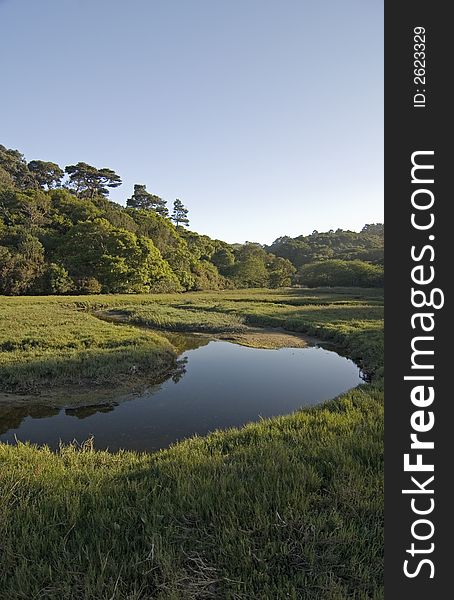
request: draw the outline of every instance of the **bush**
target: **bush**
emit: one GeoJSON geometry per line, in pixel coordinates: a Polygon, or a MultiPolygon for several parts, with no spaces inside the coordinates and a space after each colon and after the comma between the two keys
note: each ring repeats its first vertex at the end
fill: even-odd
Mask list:
{"type": "Polygon", "coordinates": [[[100,282],[96,278],[92,277],[85,277],[87,278],[82,278],[78,280],[77,285],[77,292],[81,294],[97,294],[101,293],[102,287],[100,282]]]}
{"type": "Polygon", "coordinates": [[[35,284],[33,285],[32,292],[38,294],[50,295],[57,294],[66,294],[72,292],[75,286],[73,281],[69,275],[68,272],[61,264],[51,263],[45,266],[45,271],[35,284]]]}
{"type": "Polygon", "coordinates": [[[358,260],[347,261],[339,260],[328,260],[320,262],[308,264],[301,267],[299,271],[299,275],[300,283],[309,287],[330,286],[363,287],[382,287],[384,283],[384,272],[383,267],[358,260]]]}

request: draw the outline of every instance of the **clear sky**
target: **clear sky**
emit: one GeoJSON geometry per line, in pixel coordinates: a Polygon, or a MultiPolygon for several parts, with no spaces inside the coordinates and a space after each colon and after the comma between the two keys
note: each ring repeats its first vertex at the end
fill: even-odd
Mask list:
{"type": "Polygon", "coordinates": [[[383,220],[383,0],[109,0],[0,0],[0,54],[2,89],[0,96],[0,144],[23,151],[27,159],[51,160],[65,166],[79,161],[114,169],[125,182],[109,196],[124,205],[135,183],[145,183],[148,190],[172,202],[177,196],[189,207],[192,230],[232,242],[257,241],[270,244],[276,237],[342,228],[359,230],[365,223],[383,220]]]}

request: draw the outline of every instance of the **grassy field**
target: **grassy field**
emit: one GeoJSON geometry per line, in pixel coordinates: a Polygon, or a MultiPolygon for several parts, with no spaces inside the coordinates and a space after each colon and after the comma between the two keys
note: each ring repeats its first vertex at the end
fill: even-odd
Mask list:
{"type": "Polygon", "coordinates": [[[155,330],[211,332],[242,332],[247,324],[262,327],[282,327],[290,331],[304,332],[347,348],[350,355],[371,372],[381,365],[382,345],[382,300],[379,290],[356,290],[339,289],[328,292],[321,290],[289,290],[279,291],[261,290],[161,295],[122,295],[59,297],[13,297],[0,299],[0,356],[0,387],[6,393],[37,393],[45,389],[64,387],[75,391],[87,385],[113,387],[154,374],[158,378],[172,368],[179,350],[155,330]],[[153,332],[144,328],[120,326],[104,321],[105,317],[154,328],[153,332]]]}
{"type": "Polygon", "coordinates": [[[64,386],[76,389],[88,384],[92,386],[116,386],[128,379],[137,378],[142,374],[153,372],[156,377],[162,376],[174,363],[177,350],[162,336],[132,327],[116,327],[100,320],[88,312],[78,309],[75,304],[67,299],[45,298],[15,298],[0,299],[0,321],[3,325],[0,329],[0,387],[4,392],[35,393],[47,388],[64,386]]]}
{"type": "Polygon", "coordinates": [[[145,357],[148,348],[159,365],[170,364],[178,351],[162,336],[131,325],[136,323],[172,330],[237,331],[248,325],[278,327],[307,333],[338,344],[370,374],[373,384],[360,387],[323,406],[186,441],[153,455],[128,452],[113,454],[93,450],[88,444],[82,451],[68,446],[57,453],[27,445],[0,447],[0,597],[11,599],[47,598],[52,600],[241,599],[365,600],[382,598],[383,508],[383,387],[382,291],[335,289],[327,290],[257,290],[161,296],[111,296],[51,298],[1,298],[1,309],[16,319],[12,333],[1,332],[1,381],[9,390],[40,389],[54,377],[51,367],[57,359],[68,365],[69,383],[88,378],[82,356],[92,365],[88,375],[98,381],[112,368],[128,371],[130,349],[145,357]],[[103,322],[92,313],[97,311],[131,321],[129,326],[103,322]]]}

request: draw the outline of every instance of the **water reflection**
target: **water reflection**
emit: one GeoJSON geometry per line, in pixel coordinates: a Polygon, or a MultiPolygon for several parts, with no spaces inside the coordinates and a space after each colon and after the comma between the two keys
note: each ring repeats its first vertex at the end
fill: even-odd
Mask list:
{"type": "Polygon", "coordinates": [[[19,428],[23,420],[28,417],[32,417],[34,419],[42,419],[58,415],[61,409],[38,405],[25,406],[11,407],[10,406],[4,407],[0,406],[0,434],[3,434],[10,429],[15,429],[19,428]]]}
{"type": "Polygon", "coordinates": [[[70,442],[76,439],[81,442],[93,435],[95,447],[116,450],[120,448],[143,450],[156,450],[195,433],[204,434],[215,429],[237,426],[260,418],[289,413],[301,407],[313,405],[333,397],[362,382],[360,370],[353,362],[331,351],[317,347],[265,350],[246,347],[223,341],[208,340],[199,336],[187,336],[179,335],[181,347],[196,344],[180,356],[177,367],[168,380],[137,395],[111,399],[95,406],[58,409],[35,405],[0,409],[0,441],[15,443],[15,438],[58,447],[59,441],[70,442]]]}
{"type": "Polygon", "coordinates": [[[87,406],[71,408],[66,408],[64,413],[68,416],[74,416],[80,419],[83,419],[91,416],[97,413],[107,413],[113,411],[117,403],[107,404],[91,406],[87,406]]]}
{"type": "Polygon", "coordinates": [[[186,374],[187,370],[186,368],[189,358],[188,356],[184,356],[183,358],[177,360],[176,367],[171,377],[171,378],[174,383],[178,383],[185,374],[186,374]]]}

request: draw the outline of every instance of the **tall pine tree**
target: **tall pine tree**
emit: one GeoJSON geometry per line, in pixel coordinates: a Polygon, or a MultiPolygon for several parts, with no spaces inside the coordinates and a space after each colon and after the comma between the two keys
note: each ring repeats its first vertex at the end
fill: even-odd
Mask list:
{"type": "Polygon", "coordinates": [[[127,199],[127,206],[132,208],[150,210],[155,212],[165,217],[168,217],[168,210],[166,206],[166,201],[159,197],[148,192],[145,185],[139,184],[134,184],[134,192],[131,198],[127,199]]]}
{"type": "Polygon", "coordinates": [[[173,205],[173,211],[171,219],[176,225],[178,228],[182,224],[189,227],[188,210],[179,199],[176,199],[173,205]]]}

